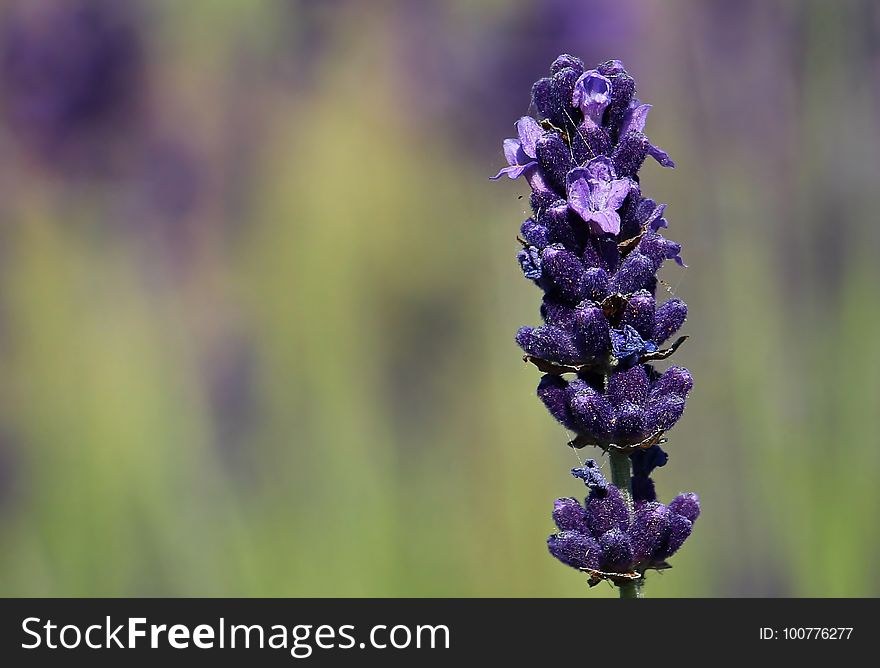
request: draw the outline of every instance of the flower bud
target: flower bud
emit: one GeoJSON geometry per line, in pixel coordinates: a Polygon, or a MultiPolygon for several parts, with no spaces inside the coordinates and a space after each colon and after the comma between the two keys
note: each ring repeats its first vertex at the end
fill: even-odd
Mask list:
{"type": "Polygon", "coordinates": [[[657,309],[652,337],[652,340],[659,345],[663,343],[679,330],[685,321],[688,313],[687,305],[680,299],[674,298],[667,301],[657,309]]]}
{"type": "Polygon", "coordinates": [[[526,354],[561,364],[576,364],[579,356],[569,333],[557,327],[550,325],[543,325],[536,328],[528,327],[523,327],[517,332],[516,341],[526,354]]]}
{"type": "Polygon", "coordinates": [[[685,399],[677,395],[671,394],[652,400],[649,403],[646,410],[645,427],[649,433],[654,433],[671,429],[681,416],[685,406],[685,399]]]}
{"type": "Polygon", "coordinates": [[[610,348],[610,328],[602,310],[592,302],[584,302],[576,308],[574,318],[574,341],[584,359],[590,359],[599,358],[607,355],[610,348]]]}
{"type": "Polygon", "coordinates": [[[602,552],[601,567],[603,571],[625,573],[630,571],[633,559],[633,548],[629,536],[619,529],[613,529],[603,533],[598,540],[598,544],[602,552]]]}
{"type": "Polygon", "coordinates": [[[670,533],[670,512],[666,506],[657,502],[645,503],[640,509],[635,512],[633,522],[629,533],[633,548],[633,561],[643,567],[651,563],[654,559],[655,554],[665,545],[670,533]]]}
{"type": "Polygon", "coordinates": [[[586,534],[590,533],[586,521],[586,513],[583,507],[578,500],[572,497],[560,498],[555,501],[552,517],[557,527],[562,531],[573,530],[586,534]]]}
{"type": "Polygon", "coordinates": [[[591,537],[576,531],[563,531],[557,534],[551,535],[548,539],[548,548],[551,554],[564,564],[576,568],[583,568],[598,569],[600,564],[601,551],[595,540],[591,537]]]}
{"type": "Polygon", "coordinates": [[[624,310],[621,321],[621,325],[628,325],[632,327],[646,340],[654,340],[653,337],[655,318],[655,300],[651,293],[646,290],[639,290],[631,296],[624,310]]]}
{"type": "Polygon", "coordinates": [[[609,290],[613,293],[629,294],[646,287],[655,274],[656,269],[651,259],[636,249],[626,256],[618,270],[612,277],[609,284],[609,290]]]}
{"type": "Polygon", "coordinates": [[[617,487],[609,484],[606,490],[592,490],[587,499],[585,505],[587,516],[587,523],[593,536],[597,538],[609,530],[616,529],[627,531],[629,520],[629,515],[624,501],[617,487]]]}
{"type": "Polygon", "coordinates": [[[612,160],[616,171],[619,176],[633,176],[638,172],[648,153],[650,143],[645,135],[639,132],[628,132],[617,144],[612,155],[612,160]]]}
{"type": "Polygon", "coordinates": [[[644,405],[648,398],[650,383],[645,365],[637,365],[625,371],[618,372],[611,375],[608,381],[607,396],[613,406],[618,406],[624,403],[630,403],[640,406],[644,405]]]}
{"type": "Polygon", "coordinates": [[[683,516],[694,523],[700,513],[700,503],[698,495],[694,493],[683,493],[673,499],[669,506],[670,510],[675,513],[683,516]]]}
{"type": "Polygon", "coordinates": [[[542,377],[537,388],[537,394],[548,410],[562,425],[569,429],[574,430],[574,424],[570,410],[566,392],[566,384],[565,380],[558,376],[547,374],[542,377]]]}
{"type": "Polygon", "coordinates": [[[573,167],[569,148],[558,133],[548,133],[536,143],[537,158],[548,185],[557,192],[566,193],[566,175],[573,167]]]}

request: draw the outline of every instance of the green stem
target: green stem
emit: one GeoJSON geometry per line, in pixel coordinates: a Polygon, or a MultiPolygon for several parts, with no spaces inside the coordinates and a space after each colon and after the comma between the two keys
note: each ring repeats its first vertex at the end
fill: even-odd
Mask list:
{"type": "MultiPolygon", "coordinates": [[[[612,449],[610,453],[610,462],[612,483],[619,489],[626,505],[631,522],[634,511],[631,483],[631,461],[628,454],[612,449]]],[[[626,582],[618,585],[621,598],[642,598],[641,581],[637,582],[626,582]]]]}

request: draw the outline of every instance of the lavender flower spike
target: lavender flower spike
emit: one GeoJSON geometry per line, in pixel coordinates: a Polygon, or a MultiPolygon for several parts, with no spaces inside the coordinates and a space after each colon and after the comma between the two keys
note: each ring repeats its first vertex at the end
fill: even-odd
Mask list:
{"type": "Polygon", "coordinates": [[[536,393],[551,415],[573,436],[567,445],[575,448],[596,447],[604,451],[608,474],[592,459],[571,471],[590,491],[583,504],[575,497],[557,498],[552,515],[558,530],[546,543],[551,554],[565,564],[587,574],[591,586],[605,579],[618,586],[621,597],[639,597],[648,570],[670,568],[668,561],[691,535],[701,506],[695,493],[680,494],[668,506],[658,502],[652,474],[670,459],[661,447],[682,415],[694,381],[688,369],[675,365],[660,371],[652,366],[676,353],[686,336],[667,343],[686,322],[688,306],[676,296],[661,302],[656,272],[669,260],[683,267],[680,245],[660,234],[667,229],[666,206],[643,195],[639,171],[648,154],[667,168],[675,163],[643,134],[650,105],[637,100],[635,82],[619,60],[609,60],[590,70],[575,56],[562,55],[552,63],[550,76],[540,79],[531,89],[537,118],[523,117],[516,123],[518,138],[503,141],[507,165],[492,179],[525,177],[532,190],[529,200],[532,211],[520,228],[517,260],[525,277],[542,291],[541,325],[521,327],[514,338],[528,361],[543,373],[536,393]]]}

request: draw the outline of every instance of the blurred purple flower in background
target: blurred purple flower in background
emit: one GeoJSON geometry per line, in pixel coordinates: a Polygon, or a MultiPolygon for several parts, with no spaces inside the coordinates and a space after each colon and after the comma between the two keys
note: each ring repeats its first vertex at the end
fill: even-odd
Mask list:
{"type": "Polygon", "coordinates": [[[143,43],[136,3],[107,0],[72,0],[68,2],[15,2],[5,8],[0,19],[0,110],[15,138],[34,154],[48,163],[75,157],[98,160],[104,157],[96,149],[113,133],[125,129],[139,113],[138,105],[143,83],[143,43]]]}
{"type": "Polygon", "coordinates": [[[457,132],[455,139],[473,151],[483,153],[492,146],[491,138],[505,132],[501,119],[519,116],[530,108],[530,99],[526,92],[539,72],[536,63],[549,62],[561,51],[580,52],[589,60],[599,61],[618,49],[621,43],[636,43],[650,28],[651,11],[637,0],[545,0],[541,2],[509,3],[484,16],[478,11],[465,22],[456,14],[455,3],[429,2],[399,2],[391,16],[396,26],[392,35],[398,55],[394,62],[399,68],[407,108],[419,111],[424,118],[450,120],[443,125],[457,132]],[[498,110],[498,114],[474,115],[472,109],[486,107],[498,110]]]}

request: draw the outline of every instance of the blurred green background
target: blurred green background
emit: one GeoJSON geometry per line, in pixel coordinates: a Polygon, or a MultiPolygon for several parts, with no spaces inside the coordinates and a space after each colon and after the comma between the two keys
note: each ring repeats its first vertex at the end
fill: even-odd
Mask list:
{"type": "Polygon", "coordinates": [[[503,163],[500,144],[529,105],[529,88],[560,51],[581,55],[588,64],[619,57],[638,81],[640,98],[655,105],[647,132],[677,160],[673,171],[648,162],[642,172],[643,191],[668,205],[669,236],[683,244],[688,269],[664,269],[665,288],[689,302],[688,343],[675,356],[697,379],[685,416],[669,437],[670,464],[655,474],[661,500],[691,489],[703,499],[703,516],[671,571],[648,579],[648,596],[877,596],[880,424],[877,184],[880,177],[880,4],[873,2],[771,1],[317,2],[5,0],[0,8],[0,595],[492,596],[615,596],[604,584],[589,592],[583,579],[546,554],[552,499],[583,492],[568,471],[578,460],[534,394],[538,372],[522,363],[512,336],[520,324],[537,324],[539,296],[517,267],[515,235],[528,207],[525,184],[487,180],[503,163]]]}

